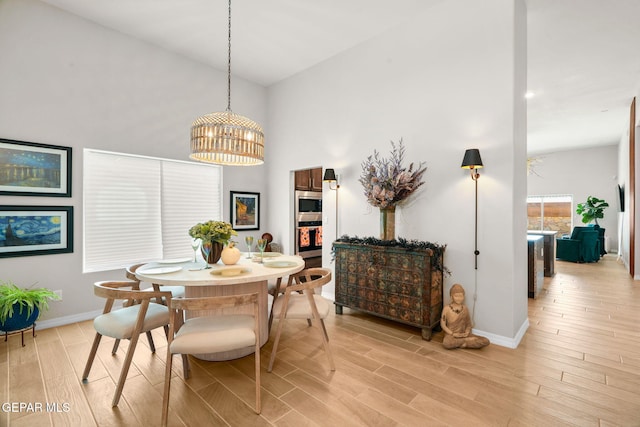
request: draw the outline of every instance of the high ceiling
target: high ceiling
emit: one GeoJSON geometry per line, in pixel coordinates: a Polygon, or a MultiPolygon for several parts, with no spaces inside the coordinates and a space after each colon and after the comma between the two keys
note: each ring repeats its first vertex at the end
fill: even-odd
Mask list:
{"type": "MultiPolygon", "coordinates": [[[[618,143],[625,130],[630,103],[640,84],[640,20],[640,0],[526,0],[528,13],[528,89],[536,94],[528,102],[528,152],[533,153],[618,143]]],[[[441,0],[237,0],[232,5],[232,68],[234,74],[265,86],[278,82],[402,23],[418,11],[426,10],[441,0]]],[[[41,0],[47,3],[107,27],[226,71],[227,2],[222,0],[41,0]]]]}

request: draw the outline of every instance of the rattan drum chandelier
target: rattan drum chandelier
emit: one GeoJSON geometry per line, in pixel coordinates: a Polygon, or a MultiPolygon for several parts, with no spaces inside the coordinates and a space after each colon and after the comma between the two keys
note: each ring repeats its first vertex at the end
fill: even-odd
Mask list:
{"type": "Polygon", "coordinates": [[[231,0],[229,0],[228,13],[228,51],[227,74],[227,111],[210,113],[197,118],[191,125],[191,151],[190,158],[198,161],[226,165],[250,166],[262,164],[264,160],[264,137],[263,130],[259,124],[246,117],[231,112],[231,0]]]}

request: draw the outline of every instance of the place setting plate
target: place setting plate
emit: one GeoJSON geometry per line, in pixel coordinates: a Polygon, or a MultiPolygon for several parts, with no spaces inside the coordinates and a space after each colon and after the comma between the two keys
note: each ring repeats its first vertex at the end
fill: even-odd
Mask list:
{"type": "Polygon", "coordinates": [[[168,259],[154,261],[158,264],[176,264],[188,262],[192,260],[192,258],[188,257],[184,258],[180,258],[168,259]]]}
{"type": "Polygon", "coordinates": [[[178,266],[172,266],[168,267],[155,267],[138,270],[138,273],[145,274],[165,274],[174,272],[182,270],[182,267],[178,266]]]}
{"type": "Polygon", "coordinates": [[[224,267],[216,268],[209,273],[215,276],[226,277],[231,277],[238,276],[252,272],[251,268],[239,266],[226,266],[224,267]]]}
{"type": "Polygon", "coordinates": [[[289,261],[283,260],[279,261],[275,260],[277,261],[267,261],[263,262],[264,267],[279,268],[287,268],[296,266],[298,264],[294,261],[289,261]]]}
{"type": "Polygon", "coordinates": [[[278,252],[264,252],[263,256],[261,258],[260,252],[256,253],[254,252],[252,257],[252,261],[256,262],[260,262],[261,259],[274,258],[282,256],[282,254],[278,252]]]}

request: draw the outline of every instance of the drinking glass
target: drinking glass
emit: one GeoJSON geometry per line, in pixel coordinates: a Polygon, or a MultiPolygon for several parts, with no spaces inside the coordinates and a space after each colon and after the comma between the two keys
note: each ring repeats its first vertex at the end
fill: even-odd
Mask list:
{"type": "Polygon", "coordinates": [[[263,261],[263,257],[264,251],[266,247],[267,243],[267,239],[258,239],[257,242],[257,246],[261,254],[261,258],[259,262],[262,263],[263,261]]]}
{"type": "Polygon", "coordinates": [[[200,240],[196,238],[197,239],[192,239],[191,246],[194,252],[194,257],[193,262],[196,263],[197,261],[196,255],[197,251],[200,246],[200,240]]]}
{"type": "Polygon", "coordinates": [[[205,262],[205,266],[204,269],[209,269],[211,268],[208,263],[208,258],[212,248],[212,243],[203,241],[202,244],[202,250],[204,257],[205,262]]]}
{"type": "Polygon", "coordinates": [[[245,242],[247,245],[248,249],[248,253],[247,258],[251,259],[251,249],[253,244],[254,238],[253,236],[245,236],[245,242]]]}

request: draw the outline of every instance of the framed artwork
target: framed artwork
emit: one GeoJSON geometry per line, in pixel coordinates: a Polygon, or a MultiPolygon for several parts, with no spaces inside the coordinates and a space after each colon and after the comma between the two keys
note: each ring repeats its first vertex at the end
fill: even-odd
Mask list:
{"type": "Polygon", "coordinates": [[[65,253],[73,253],[73,206],[0,206],[0,258],[65,253]]]}
{"type": "Polygon", "coordinates": [[[232,228],[236,230],[258,230],[260,227],[260,193],[244,192],[240,192],[230,191],[230,216],[232,228]]]}
{"type": "Polygon", "coordinates": [[[29,196],[46,196],[71,197],[71,177],[72,147],[67,147],[4,139],[0,139],[0,195],[29,196]]]}

